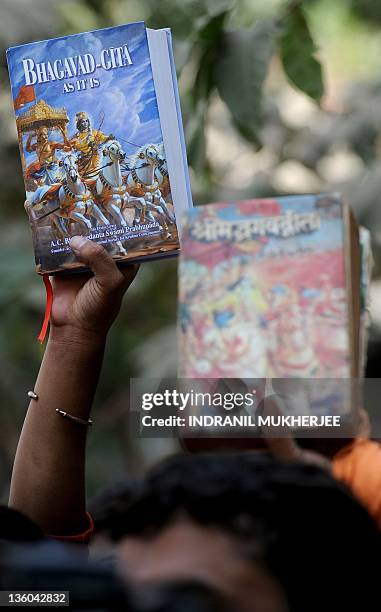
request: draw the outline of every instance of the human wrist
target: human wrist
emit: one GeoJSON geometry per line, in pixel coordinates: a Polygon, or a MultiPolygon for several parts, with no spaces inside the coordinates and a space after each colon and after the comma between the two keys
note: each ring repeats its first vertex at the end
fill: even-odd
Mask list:
{"type": "Polygon", "coordinates": [[[61,347],[71,349],[87,350],[91,351],[103,349],[106,341],[107,332],[103,330],[95,330],[79,328],[74,326],[68,325],[57,326],[51,325],[50,328],[48,344],[51,346],[61,347]]]}

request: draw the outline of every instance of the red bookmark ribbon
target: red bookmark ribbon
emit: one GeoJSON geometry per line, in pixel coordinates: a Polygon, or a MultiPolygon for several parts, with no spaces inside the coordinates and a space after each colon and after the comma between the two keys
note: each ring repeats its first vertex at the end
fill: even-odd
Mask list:
{"type": "Polygon", "coordinates": [[[46,302],[44,318],[40,332],[38,338],[39,342],[42,343],[44,342],[49,325],[53,301],[53,291],[49,276],[47,275],[43,275],[43,281],[45,286],[46,292],[46,302]]]}

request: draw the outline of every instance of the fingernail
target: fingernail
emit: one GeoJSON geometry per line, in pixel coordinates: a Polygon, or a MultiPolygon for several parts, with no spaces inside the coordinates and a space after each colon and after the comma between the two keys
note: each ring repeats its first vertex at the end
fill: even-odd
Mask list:
{"type": "Polygon", "coordinates": [[[87,243],[87,239],[83,236],[75,236],[71,238],[69,243],[71,248],[75,251],[79,251],[83,245],[87,243]]]}

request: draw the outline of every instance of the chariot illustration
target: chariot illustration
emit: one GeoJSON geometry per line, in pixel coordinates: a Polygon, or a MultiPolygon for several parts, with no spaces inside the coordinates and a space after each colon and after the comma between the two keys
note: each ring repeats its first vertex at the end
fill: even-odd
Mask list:
{"type": "Polygon", "coordinates": [[[67,134],[67,126],[69,122],[69,118],[65,108],[53,108],[41,98],[28,110],[16,118],[17,129],[23,169],[27,190],[33,190],[43,183],[52,184],[61,178],[56,151],[68,147],[67,134]],[[36,152],[36,160],[27,166],[22,137],[27,134],[28,136],[25,148],[28,153],[36,152]],[[62,136],[63,142],[54,141],[50,139],[51,132],[58,132],[62,136]]]}
{"type": "MultiPolygon", "coordinates": [[[[164,198],[170,193],[167,168],[162,144],[136,145],[137,152],[127,157],[119,140],[111,134],[107,135],[99,127],[93,128],[89,115],[82,110],[75,115],[77,132],[69,137],[67,131],[69,117],[65,108],[52,108],[44,100],[40,100],[16,119],[27,193],[26,210],[34,224],[48,218],[54,238],[62,240],[72,235],[71,226],[78,223],[81,232],[89,233],[95,228],[114,224],[126,228],[145,223],[156,223],[158,239],[171,237],[170,226],[175,224],[175,218],[164,198]],[[35,159],[28,164],[25,158],[25,152],[35,155],[35,159]],[[60,133],[60,140],[51,138],[54,131],[60,133]],[[27,136],[24,150],[24,137],[27,136]]],[[[115,244],[121,256],[128,253],[120,240],[115,244]]],[[[102,112],[101,125],[105,118],[102,112]]]]}

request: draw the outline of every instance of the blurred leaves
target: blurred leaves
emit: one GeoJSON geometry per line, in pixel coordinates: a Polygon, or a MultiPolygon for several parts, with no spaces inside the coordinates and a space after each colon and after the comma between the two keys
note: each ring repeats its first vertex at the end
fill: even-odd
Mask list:
{"type": "Polygon", "coordinates": [[[375,0],[346,0],[353,12],[360,17],[368,22],[373,25],[377,25],[381,23],[381,5],[379,1],[375,0]]]}
{"type": "Polygon", "coordinates": [[[263,22],[258,24],[251,30],[242,30],[225,32],[216,51],[216,60],[213,69],[216,86],[221,97],[228,107],[237,128],[250,141],[257,143],[261,124],[262,96],[263,84],[267,74],[274,47],[276,27],[270,22],[263,22]]]}
{"type": "Polygon", "coordinates": [[[79,3],[75,1],[70,1],[68,2],[60,3],[57,7],[57,11],[64,23],[71,29],[71,24],[75,25],[75,31],[88,31],[102,27],[102,21],[101,16],[97,14],[95,10],[91,8],[85,3],[79,3]]]}
{"type": "MultiPolygon", "coordinates": [[[[246,140],[258,147],[263,146],[261,136],[263,87],[270,70],[272,57],[278,53],[282,56],[285,72],[294,85],[319,102],[323,92],[322,74],[320,65],[314,56],[316,50],[306,20],[299,7],[288,10],[288,3],[283,3],[284,20],[280,26],[278,15],[254,18],[249,28],[235,27],[234,16],[241,9],[248,9],[244,0],[187,0],[181,4],[174,0],[165,0],[160,3],[150,3],[152,11],[148,24],[157,27],[172,26],[176,55],[176,41],[188,42],[190,46],[181,48],[179,75],[184,71],[188,77],[180,81],[185,122],[189,162],[201,180],[209,171],[205,130],[209,115],[211,103],[217,93],[228,108],[235,128],[246,140]]],[[[253,2],[250,7],[260,4],[253,2]]]]}
{"type": "Polygon", "coordinates": [[[321,65],[315,56],[316,50],[316,46],[313,40],[301,5],[300,4],[288,10],[282,22],[284,32],[280,39],[280,53],[285,71],[292,84],[308,95],[317,102],[321,100],[324,90],[321,65]]]}
{"type": "Polygon", "coordinates": [[[194,112],[190,117],[187,124],[187,150],[188,160],[192,160],[192,168],[198,173],[204,173],[207,161],[206,158],[206,140],[207,106],[205,102],[200,101],[195,106],[194,112]]]}

